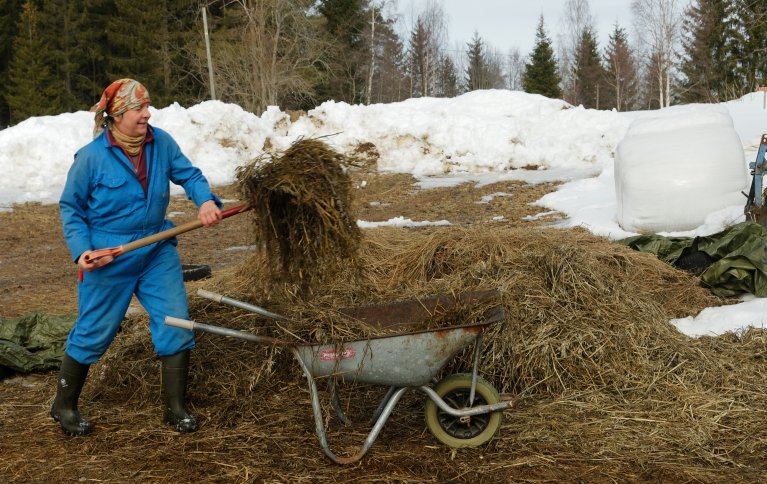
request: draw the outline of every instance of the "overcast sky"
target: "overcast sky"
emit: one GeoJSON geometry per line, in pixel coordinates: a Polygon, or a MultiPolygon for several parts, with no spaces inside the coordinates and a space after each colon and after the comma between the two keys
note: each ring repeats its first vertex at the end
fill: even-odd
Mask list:
{"type": "MultiPolygon", "coordinates": [[[[560,29],[565,0],[435,0],[443,5],[448,22],[451,49],[459,44],[464,45],[471,40],[475,30],[479,33],[480,37],[502,53],[506,53],[511,47],[518,47],[522,56],[527,56],[533,49],[538,18],[543,13],[546,30],[550,39],[556,43],[560,29]]],[[[590,5],[601,48],[606,44],[616,22],[630,34],[632,30],[631,25],[630,0],[590,0],[590,5]]],[[[402,24],[406,29],[413,24],[413,18],[422,11],[427,0],[399,0],[399,10],[402,15],[402,24]]]]}

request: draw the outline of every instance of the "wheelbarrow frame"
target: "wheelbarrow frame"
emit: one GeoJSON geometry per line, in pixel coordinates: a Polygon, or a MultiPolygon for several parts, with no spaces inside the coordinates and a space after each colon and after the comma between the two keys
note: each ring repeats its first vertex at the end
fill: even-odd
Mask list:
{"type": "MultiPolygon", "coordinates": [[[[502,321],[504,316],[503,307],[498,304],[481,323],[447,327],[350,341],[333,345],[303,345],[224,327],[195,322],[168,316],[164,322],[168,325],[251,341],[260,344],[285,347],[292,353],[308,381],[317,437],[324,454],[337,464],[347,464],[359,461],[372,446],[399,401],[407,390],[414,389],[420,390],[444,412],[455,417],[467,417],[499,411],[513,407],[513,402],[509,401],[473,406],[477,385],[479,357],[483,332],[489,327],[502,321]],[[330,448],[325,430],[316,377],[338,377],[344,380],[390,387],[371,418],[372,428],[358,452],[349,457],[337,456],[330,448]],[[429,385],[452,358],[472,342],[474,343],[472,375],[468,408],[453,408],[429,385]],[[427,358],[418,362],[405,361],[397,368],[409,368],[420,363],[418,374],[409,376],[401,371],[387,372],[386,367],[392,365],[392,360],[400,359],[415,348],[422,348],[437,341],[442,352],[436,359],[427,358]],[[360,358],[345,357],[352,354],[360,358]],[[384,356],[376,360],[374,355],[384,356]]],[[[200,289],[197,295],[276,319],[285,320],[285,318],[253,305],[200,289]]],[[[346,424],[351,423],[341,407],[333,378],[329,386],[331,404],[338,418],[346,424]]]]}

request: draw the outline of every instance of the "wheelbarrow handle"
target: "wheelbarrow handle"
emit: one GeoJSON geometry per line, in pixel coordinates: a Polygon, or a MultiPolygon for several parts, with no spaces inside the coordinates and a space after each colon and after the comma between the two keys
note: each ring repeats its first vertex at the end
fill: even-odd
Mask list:
{"type": "Polygon", "coordinates": [[[195,330],[195,322],[183,319],[170,316],[165,316],[165,324],[171,326],[189,330],[195,330]]]}
{"type": "Polygon", "coordinates": [[[290,342],[266,336],[261,336],[247,332],[219,326],[205,324],[174,317],[170,316],[166,316],[164,320],[166,325],[194,331],[201,331],[224,336],[232,337],[257,343],[278,346],[294,347],[295,345],[290,342]]]}
{"type": "Polygon", "coordinates": [[[263,308],[219,294],[199,288],[196,295],[216,302],[225,304],[252,312],[271,319],[282,321],[289,321],[286,317],[269,311],[263,308]]]}
{"type": "MultiPolygon", "coordinates": [[[[85,261],[89,263],[106,256],[116,257],[126,253],[146,246],[159,241],[168,239],[203,226],[202,222],[198,220],[194,220],[189,222],[135,241],[116,247],[99,249],[92,251],[85,255],[85,261]]],[[[253,207],[246,203],[220,212],[222,220],[229,217],[247,211],[253,207]]]]}

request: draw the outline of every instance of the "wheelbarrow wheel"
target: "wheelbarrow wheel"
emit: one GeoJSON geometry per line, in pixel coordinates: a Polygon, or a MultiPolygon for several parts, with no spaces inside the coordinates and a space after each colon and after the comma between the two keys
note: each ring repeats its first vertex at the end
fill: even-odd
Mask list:
{"type": "MultiPolygon", "coordinates": [[[[430,398],[426,403],[425,410],[426,424],[432,434],[441,442],[454,448],[479,446],[491,440],[502,424],[502,412],[499,411],[466,417],[460,417],[452,416],[440,409],[430,398]]],[[[456,409],[468,408],[471,388],[472,374],[453,374],[440,381],[434,388],[435,392],[450,406],[456,409]]],[[[495,404],[501,401],[499,394],[492,385],[481,377],[477,377],[477,381],[473,405],[495,404]]]]}

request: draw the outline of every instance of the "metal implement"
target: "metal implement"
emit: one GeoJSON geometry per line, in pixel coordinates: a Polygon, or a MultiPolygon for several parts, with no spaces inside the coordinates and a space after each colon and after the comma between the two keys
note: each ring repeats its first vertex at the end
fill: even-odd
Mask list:
{"type": "MultiPolygon", "coordinates": [[[[226,328],[166,316],[165,324],[178,327],[242,339],[258,343],[286,347],[291,351],[308,381],[312,402],[316,433],[323,453],[336,463],[345,464],[359,461],[373,444],[402,396],[408,389],[417,389],[428,397],[426,409],[426,423],[432,433],[442,442],[454,447],[477,446],[491,440],[501,425],[501,411],[512,407],[515,402],[502,400],[491,384],[477,375],[482,335],[490,326],[504,320],[503,306],[499,304],[484,314],[482,322],[330,344],[296,344],[282,340],[226,328]],[[353,456],[341,457],[333,453],[328,445],[316,381],[320,377],[330,377],[331,402],[338,417],[344,424],[349,422],[340,405],[334,380],[388,386],[389,390],[379,404],[371,420],[372,428],[359,450],[353,456]],[[471,343],[475,343],[472,373],[452,375],[432,386],[437,375],[452,358],[471,343]]],[[[202,296],[263,315],[263,308],[205,291],[202,296]]],[[[273,316],[283,317],[266,311],[273,316]]]]}
{"type": "Polygon", "coordinates": [[[765,208],[765,202],[763,178],[767,169],[767,161],[765,161],[765,155],[767,151],[767,134],[763,134],[761,140],[755,161],[750,163],[749,166],[753,178],[744,210],[747,220],[753,221],[767,228],[767,208],[765,208]]]}
{"type": "MultiPolygon", "coordinates": [[[[202,227],[204,225],[198,220],[194,220],[178,226],[138,240],[116,247],[99,249],[92,251],[85,256],[86,262],[91,262],[106,256],[116,257],[126,253],[146,246],[159,241],[168,239],[195,229],[202,227]]],[[[246,211],[251,208],[249,204],[244,204],[220,212],[222,220],[229,217],[246,211]]]]}
{"type": "Polygon", "coordinates": [[[199,288],[196,294],[199,296],[216,302],[223,303],[249,311],[271,319],[285,321],[287,318],[269,311],[261,307],[249,304],[215,293],[199,288]]]}

